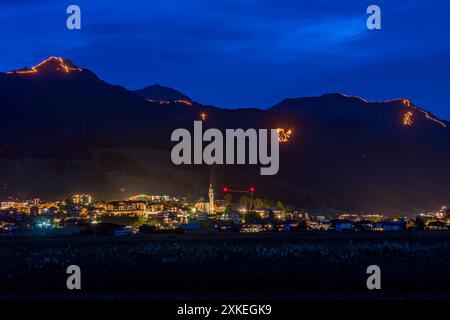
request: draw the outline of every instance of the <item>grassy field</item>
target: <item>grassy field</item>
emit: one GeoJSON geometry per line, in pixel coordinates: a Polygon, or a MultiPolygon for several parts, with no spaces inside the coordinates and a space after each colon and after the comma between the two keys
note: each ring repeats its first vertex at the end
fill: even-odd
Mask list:
{"type": "Polygon", "coordinates": [[[301,233],[236,235],[232,234],[194,234],[138,236],[131,238],[116,238],[107,236],[47,237],[0,237],[0,296],[4,299],[220,299],[291,299],[314,300],[343,299],[446,299],[450,297],[450,232],[354,233],[309,233],[301,233]],[[80,266],[82,273],[82,291],[70,291],[66,289],[66,267],[72,264],[80,266]],[[380,266],[382,274],[382,290],[369,291],[366,287],[366,267],[374,264],[380,266]]]}

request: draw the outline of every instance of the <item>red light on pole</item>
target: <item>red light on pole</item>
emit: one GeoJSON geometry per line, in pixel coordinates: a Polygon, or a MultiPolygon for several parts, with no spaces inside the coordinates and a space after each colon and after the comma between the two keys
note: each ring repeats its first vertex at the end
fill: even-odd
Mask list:
{"type": "Polygon", "coordinates": [[[228,187],[224,186],[226,187],[223,187],[223,192],[226,193],[228,192],[228,187]]]}
{"type": "Polygon", "coordinates": [[[250,193],[254,193],[255,189],[252,185],[249,190],[250,190],[250,193]]]}

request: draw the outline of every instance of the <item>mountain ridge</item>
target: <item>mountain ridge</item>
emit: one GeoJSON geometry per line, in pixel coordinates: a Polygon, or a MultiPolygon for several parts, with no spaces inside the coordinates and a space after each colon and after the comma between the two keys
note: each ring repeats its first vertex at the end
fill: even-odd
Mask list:
{"type": "Polygon", "coordinates": [[[51,59],[53,73],[35,67],[36,72],[0,74],[0,101],[5,121],[0,128],[0,173],[5,187],[0,189],[0,198],[13,194],[30,195],[40,191],[42,197],[55,197],[65,193],[79,191],[90,193],[97,197],[114,199],[123,196],[118,185],[128,190],[139,190],[143,193],[161,191],[144,187],[157,186],[163,190],[177,190],[182,193],[200,195],[213,174],[216,185],[257,186],[259,197],[275,198],[304,207],[324,206],[357,210],[404,212],[419,208],[434,208],[448,200],[450,192],[450,140],[449,129],[430,119],[411,102],[402,98],[380,102],[369,102],[361,98],[339,94],[327,94],[317,97],[286,99],[269,109],[224,109],[192,102],[187,103],[169,99],[164,105],[159,101],[151,101],[123,87],[109,84],[87,69],[71,70],[76,65],[67,65],[68,69],[61,67],[59,59],[51,59]],[[170,163],[171,133],[176,128],[192,128],[193,121],[202,119],[204,113],[204,126],[225,130],[229,128],[281,128],[293,131],[290,140],[280,144],[280,172],[272,177],[259,176],[257,168],[245,166],[175,166],[170,163]],[[131,147],[153,154],[156,149],[163,155],[157,159],[144,152],[129,152],[131,147]],[[43,169],[37,165],[45,160],[50,163],[43,169]],[[31,178],[38,171],[44,178],[31,178]],[[46,187],[42,187],[41,181],[45,181],[46,187]]]}
{"type": "Polygon", "coordinates": [[[148,100],[155,100],[153,101],[162,100],[172,101],[177,100],[182,100],[193,101],[190,97],[175,89],[168,87],[162,86],[158,84],[147,86],[141,89],[134,90],[134,92],[148,100]]]}
{"type": "MultiPolygon", "coordinates": [[[[440,120],[429,111],[418,107],[411,102],[411,100],[405,97],[394,98],[382,101],[370,101],[361,97],[353,95],[349,95],[344,93],[325,93],[318,96],[296,97],[285,98],[271,107],[265,109],[256,107],[248,108],[234,108],[237,109],[250,109],[275,110],[287,102],[292,101],[302,102],[305,101],[311,101],[339,97],[337,98],[347,99],[359,102],[362,104],[405,104],[405,102],[411,107],[416,108],[421,111],[426,112],[434,118],[440,120]]],[[[49,71],[53,72],[58,71],[62,73],[81,72],[88,72],[95,75],[91,70],[79,67],[69,60],[58,56],[51,56],[32,67],[3,72],[3,74],[12,75],[19,75],[38,74],[41,72],[49,71]]],[[[136,93],[146,99],[153,100],[166,100],[171,101],[185,99],[192,102],[193,99],[176,89],[158,84],[153,84],[137,90],[128,90],[136,93]]],[[[448,120],[442,119],[443,122],[448,123],[448,120]]],[[[227,109],[216,106],[214,108],[227,109]]]]}

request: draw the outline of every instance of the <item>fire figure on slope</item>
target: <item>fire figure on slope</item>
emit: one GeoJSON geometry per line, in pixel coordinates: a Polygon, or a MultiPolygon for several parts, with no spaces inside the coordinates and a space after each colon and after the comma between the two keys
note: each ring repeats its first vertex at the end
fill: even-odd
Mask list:
{"type": "Polygon", "coordinates": [[[277,128],[277,130],[279,137],[279,142],[282,143],[288,142],[292,134],[292,130],[291,129],[287,130],[283,128],[277,128]]]}
{"type": "Polygon", "coordinates": [[[403,125],[407,126],[411,126],[413,122],[412,119],[413,113],[409,111],[404,115],[403,121],[403,125]]]}

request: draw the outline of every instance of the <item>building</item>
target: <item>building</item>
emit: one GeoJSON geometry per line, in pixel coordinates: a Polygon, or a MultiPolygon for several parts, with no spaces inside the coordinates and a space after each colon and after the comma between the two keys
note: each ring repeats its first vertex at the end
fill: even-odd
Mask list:
{"type": "Polygon", "coordinates": [[[26,212],[28,207],[28,203],[19,201],[7,200],[9,201],[4,201],[0,202],[0,209],[2,210],[15,209],[17,210],[26,212]]]}
{"type": "Polygon", "coordinates": [[[231,221],[235,223],[241,223],[241,219],[239,214],[235,212],[230,212],[228,213],[222,213],[219,218],[221,220],[227,221],[231,221]]]}
{"type": "Polygon", "coordinates": [[[155,214],[159,213],[164,210],[164,205],[160,202],[147,202],[146,205],[146,209],[147,213],[151,214],[155,214]]]}
{"type": "Polygon", "coordinates": [[[152,195],[140,194],[142,195],[137,195],[129,198],[128,200],[133,201],[141,201],[160,202],[165,202],[171,200],[170,196],[166,195],[152,195]]]}
{"type": "Polygon", "coordinates": [[[210,183],[208,191],[209,200],[208,211],[207,209],[208,214],[213,215],[215,212],[214,193],[214,190],[212,184],[213,183],[210,183]]]}
{"type": "Polygon", "coordinates": [[[207,201],[202,197],[195,203],[195,207],[198,212],[205,212],[209,214],[207,215],[211,215],[215,214],[215,208],[214,189],[212,183],[209,184],[208,193],[208,201],[207,201]]]}
{"type": "Polygon", "coordinates": [[[209,213],[209,202],[205,201],[203,197],[202,197],[195,203],[195,207],[198,212],[205,212],[209,213]]]}
{"type": "Polygon", "coordinates": [[[406,221],[400,220],[384,220],[379,222],[378,222],[373,225],[373,230],[376,231],[399,231],[406,230],[406,221]]]}
{"type": "Polygon", "coordinates": [[[323,231],[327,231],[330,227],[330,225],[331,224],[322,222],[315,221],[313,222],[309,222],[307,225],[307,230],[323,231]]]}
{"type": "Polygon", "coordinates": [[[208,220],[208,217],[207,212],[200,211],[196,211],[196,212],[191,214],[190,216],[192,219],[204,221],[208,220]]]}
{"type": "Polygon", "coordinates": [[[246,224],[241,227],[240,232],[245,233],[255,233],[263,231],[262,225],[260,224],[246,224]]]}
{"type": "Polygon", "coordinates": [[[178,227],[186,232],[197,232],[202,231],[203,228],[202,227],[199,223],[184,223],[179,225],[180,226],[178,227]]]}
{"type": "Polygon", "coordinates": [[[12,201],[2,201],[1,204],[1,210],[7,210],[5,209],[15,208],[16,206],[16,202],[12,201]]]}
{"type": "Polygon", "coordinates": [[[330,230],[341,231],[354,231],[355,229],[354,225],[353,224],[350,220],[346,219],[334,219],[330,221],[330,230]]]}
{"type": "Polygon", "coordinates": [[[360,219],[360,217],[358,215],[354,214],[342,214],[338,215],[337,219],[342,220],[355,221],[359,221],[360,219]]]}
{"type": "Polygon", "coordinates": [[[215,208],[215,212],[217,213],[220,212],[224,212],[226,209],[226,205],[225,200],[218,200],[220,199],[216,200],[214,204],[215,208]]]}
{"type": "Polygon", "coordinates": [[[93,199],[91,195],[85,194],[75,194],[70,197],[70,202],[77,205],[90,205],[93,201],[93,199]]]}
{"type": "Polygon", "coordinates": [[[117,215],[128,215],[133,216],[140,215],[144,215],[147,213],[146,210],[147,209],[146,204],[144,201],[112,201],[114,202],[109,202],[107,206],[107,212],[108,214],[117,215]]]}
{"type": "Polygon", "coordinates": [[[431,221],[426,225],[426,229],[429,230],[447,230],[447,226],[446,222],[442,221],[431,221]]]}

